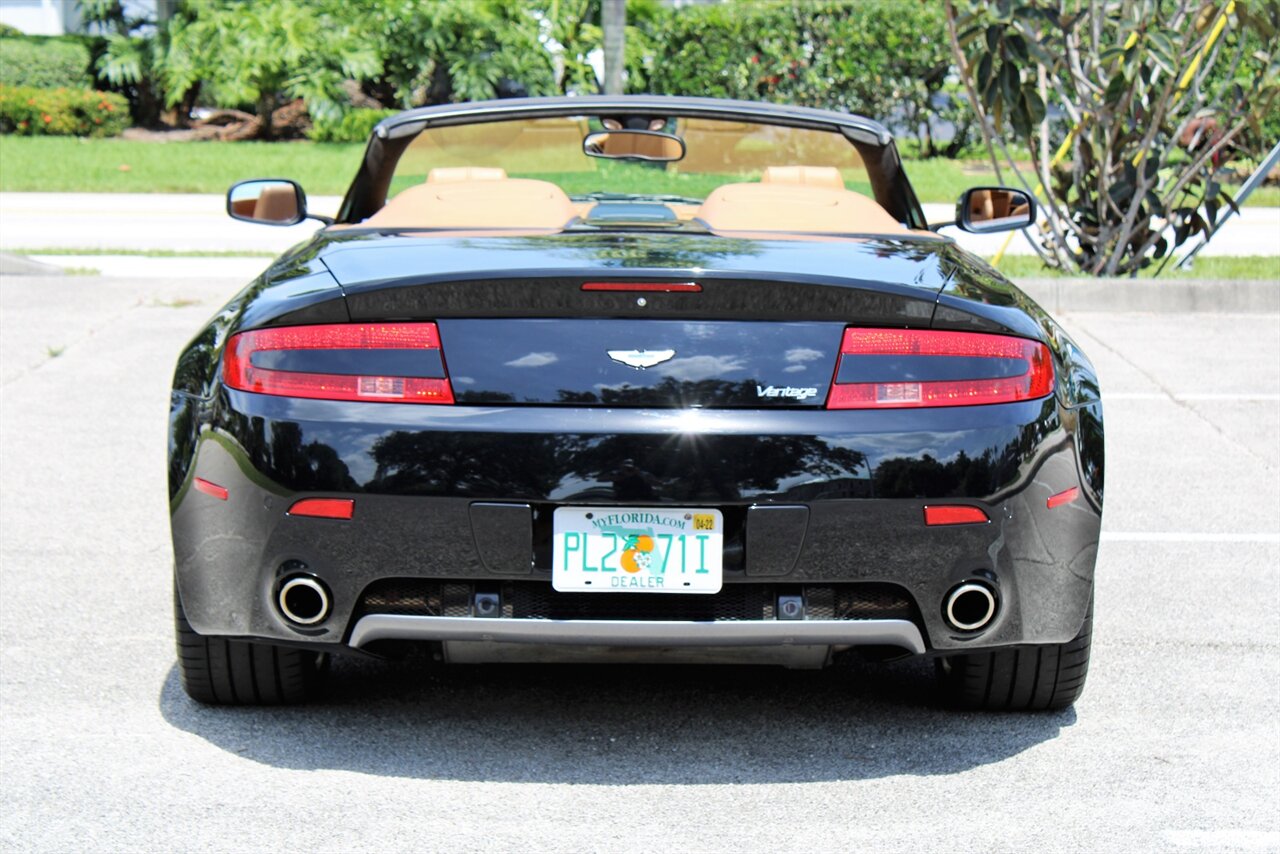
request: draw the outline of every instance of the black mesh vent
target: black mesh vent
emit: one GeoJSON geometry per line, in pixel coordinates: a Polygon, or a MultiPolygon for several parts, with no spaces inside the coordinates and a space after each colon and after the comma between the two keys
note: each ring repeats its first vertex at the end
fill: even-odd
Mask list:
{"type": "Polygon", "coordinates": [[[359,608],[362,613],[405,614],[428,616],[442,616],[441,587],[440,583],[416,579],[386,579],[370,584],[365,590],[361,598],[359,608]]]}
{"type": "Polygon", "coordinates": [[[774,619],[778,593],[805,596],[807,619],[915,619],[915,607],[908,593],[897,585],[876,583],[821,585],[728,584],[717,594],[699,595],[614,593],[562,593],[554,591],[549,581],[479,583],[443,582],[427,579],[384,579],[368,586],[361,597],[357,616],[374,613],[434,616],[469,616],[476,587],[487,592],[501,592],[504,618],[526,619],[732,621],[774,619]]]}

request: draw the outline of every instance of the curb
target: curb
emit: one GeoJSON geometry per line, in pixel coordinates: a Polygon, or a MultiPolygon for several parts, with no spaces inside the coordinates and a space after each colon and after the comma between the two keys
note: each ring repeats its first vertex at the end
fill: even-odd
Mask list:
{"type": "Polygon", "coordinates": [[[65,274],[61,267],[33,260],[24,256],[15,255],[7,253],[0,253],[0,275],[43,276],[61,276],[65,274]]]}
{"type": "Polygon", "coordinates": [[[1028,279],[1018,283],[1018,287],[1051,313],[1091,312],[1214,313],[1280,313],[1280,280],[1171,280],[1095,279],[1028,279]]]}

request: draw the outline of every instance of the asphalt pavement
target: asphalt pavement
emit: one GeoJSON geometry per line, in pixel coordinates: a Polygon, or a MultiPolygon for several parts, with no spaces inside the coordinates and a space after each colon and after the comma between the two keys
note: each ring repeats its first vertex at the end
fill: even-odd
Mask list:
{"type": "Polygon", "coordinates": [[[337,660],[322,703],[283,709],[202,708],[184,697],[173,668],[164,434],[172,360],[180,347],[240,284],[229,280],[2,277],[0,294],[0,849],[7,851],[246,850],[969,851],[1276,851],[1280,843],[1280,314],[1067,314],[1061,318],[1099,367],[1106,401],[1107,481],[1092,668],[1084,696],[1071,711],[1021,715],[956,713],[935,706],[930,668],[907,663],[814,673],[742,668],[477,667],[435,670],[419,657],[392,664],[337,660]]]}

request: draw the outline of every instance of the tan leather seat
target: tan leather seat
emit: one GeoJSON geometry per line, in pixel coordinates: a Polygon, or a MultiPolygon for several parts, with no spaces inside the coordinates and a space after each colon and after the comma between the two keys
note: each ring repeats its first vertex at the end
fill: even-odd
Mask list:
{"type": "Polygon", "coordinates": [[[502,180],[507,178],[507,174],[504,169],[496,167],[437,167],[430,170],[427,177],[427,183],[455,183],[488,180],[502,180]]]}
{"type": "Polygon", "coordinates": [[[536,180],[503,178],[441,183],[425,183],[407,188],[394,197],[378,212],[364,221],[359,227],[398,228],[562,228],[576,217],[575,207],[566,194],[554,184],[536,180]]]}
{"type": "Polygon", "coordinates": [[[765,169],[761,178],[761,183],[776,184],[783,184],[825,187],[833,189],[845,189],[845,185],[839,170],[835,167],[801,166],[770,166],[765,169]]]}
{"type": "Polygon", "coordinates": [[[298,213],[297,196],[293,186],[266,186],[263,190],[254,207],[252,217],[257,220],[271,222],[288,222],[296,218],[298,213]]]}
{"type": "Polygon", "coordinates": [[[1014,205],[1015,194],[1009,191],[985,189],[971,193],[969,199],[970,217],[973,222],[983,222],[1015,216],[1026,216],[1029,210],[1029,205],[1025,203],[1014,205]]]}
{"type": "Polygon", "coordinates": [[[778,232],[798,232],[832,234],[900,234],[908,231],[877,203],[868,197],[843,189],[780,183],[744,183],[723,185],[715,189],[700,206],[697,216],[713,231],[778,232]]]}

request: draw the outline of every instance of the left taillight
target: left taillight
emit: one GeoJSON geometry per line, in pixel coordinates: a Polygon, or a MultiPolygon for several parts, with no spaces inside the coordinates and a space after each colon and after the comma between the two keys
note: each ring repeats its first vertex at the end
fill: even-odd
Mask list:
{"type": "Polygon", "coordinates": [[[1048,347],[1037,341],[1002,335],[943,330],[846,328],[836,373],[827,401],[827,409],[874,409],[966,406],[1013,402],[1047,397],[1054,389],[1053,359],[1048,347]]]}
{"type": "Polygon", "coordinates": [[[282,327],[245,331],[230,337],[223,359],[223,376],[226,386],[238,390],[285,397],[353,401],[430,404],[453,404],[454,398],[443,357],[438,329],[435,323],[373,323],[282,327]]]}

